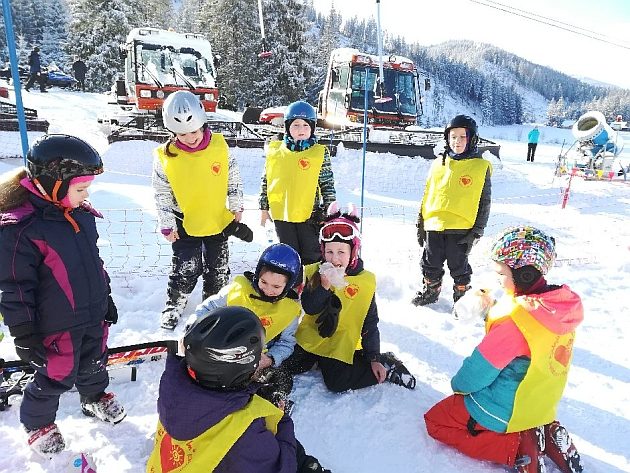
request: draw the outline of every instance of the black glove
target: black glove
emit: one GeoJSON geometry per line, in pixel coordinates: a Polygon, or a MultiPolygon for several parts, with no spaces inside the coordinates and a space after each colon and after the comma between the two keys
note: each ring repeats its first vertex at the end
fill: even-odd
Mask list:
{"type": "Polygon", "coordinates": [[[118,312],[115,304],[110,294],[108,297],[108,307],[107,312],[105,315],[105,322],[110,326],[117,323],[118,319],[118,312]]]}
{"type": "Polygon", "coordinates": [[[223,230],[223,234],[227,237],[234,236],[246,242],[253,242],[253,231],[244,223],[234,220],[223,230]]]}
{"type": "Polygon", "coordinates": [[[316,320],[319,335],[323,338],[329,338],[334,334],[337,328],[339,319],[339,315],[341,308],[341,301],[337,296],[333,294],[327,306],[318,317],[316,320]]]}
{"type": "Polygon", "coordinates": [[[45,366],[46,362],[46,356],[44,347],[42,337],[33,333],[33,325],[30,323],[29,323],[9,328],[11,335],[15,337],[14,341],[16,352],[19,358],[25,362],[30,363],[38,367],[45,366]]]}
{"type": "Polygon", "coordinates": [[[466,255],[469,255],[473,246],[477,243],[480,238],[479,234],[472,230],[471,230],[461,239],[457,243],[460,245],[466,245],[466,255]]]}
{"type": "Polygon", "coordinates": [[[321,226],[324,221],[325,221],[326,217],[326,210],[318,206],[312,213],[310,218],[311,222],[317,225],[321,226]]]}
{"type": "Polygon", "coordinates": [[[426,240],[426,232],[424,228],[424,221],[422,217],[422,216],[421,212],[418,217],[418,220],[416,225],[417,229],[417,240],[418,242],[420,247],[424,247],[426,240]]]}

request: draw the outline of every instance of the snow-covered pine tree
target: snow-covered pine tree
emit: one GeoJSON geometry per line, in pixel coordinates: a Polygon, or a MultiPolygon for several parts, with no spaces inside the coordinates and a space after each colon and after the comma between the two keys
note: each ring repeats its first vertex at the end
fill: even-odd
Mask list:
{"type": "Polygon", "coordinates": [[[73,0],[71,3],[72,19],[68,41],[68,52],[72,55],[77,55],[83,59],[87,67],[86,86],[89,90],[98,91],[107,91],[112,86],[115,76],[124,69],[119,54],[119,44],[123,43],[130,29],[129,19],[134,13],[129,9],[125,0],[73,0]]]}
{"type": "Polygon", "coordinates": [[[64,49],[66,44],[68,35],[69,15],[68,7],[65,0],[48,0],[43,14],[44,18],[44,25],[43,38],[41,46],[41,58],[43,63],[49,65],[54,63],[58,67],[66,72],[69,72],[70,59],[64,49]]]}
{"type": "Polygon", "coordinates": [[[209,0],[204,5],[199,15],[203,28],[202,32],[210,39],[214,53],[221,55],[221,61],[217,73],[217,81],[220,95],[224,97],[220,106],[225,107],[242,109],[246,104],[256,104],[259,98],[255,92],[255,83],[262,73],[258,56],[261,41],[259,29],[257,0],[209,0]]]}
{"type": "Polygon", "coordinates": [[[201,14],[204,7],[208,2],[205,0],[182,0],[179,10],[177,11],[176,18],[177,31],[181,33],[201,33],[208,30],[207,25],[204,27],[201,20],[201,14]]]}
{"type": "Polygon", "coordinates": [[[270,58],[261,60],[260,69],[268,72],[260,76],[257,82],[257,94],[260,98],[258,103],[264,106],[272,106],[285,105],[297,100],[307,99],[307,86],[314,73],[312,64],[314,52],[313,43],[309,44],[306,36],[308,25],[303,0],[268,0],[264,2],[265,8],[266,35],[268,39],[268,44],[273,54],[270,58]]]}
{"type": "Polygon", "coordinates": [[[326,68],[329,60],[331,51],[339,47],[340,47],[340,33],[342,21],[342,16],[338,14],[333,1],[329,15],[326,17],[323,29],[319,43],[319,47],[317,57],[317,64],[325,64],[324,69],[326,68]]]}

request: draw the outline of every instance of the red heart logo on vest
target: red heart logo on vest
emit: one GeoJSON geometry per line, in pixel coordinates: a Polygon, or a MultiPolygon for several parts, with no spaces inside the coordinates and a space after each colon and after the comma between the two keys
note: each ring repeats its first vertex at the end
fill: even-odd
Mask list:
{"type": "Polygon", "coordinates": [[[177,445],[173,445],[171,436],[166,432],[160,444],[160,457],[162,472],[165,473],[178,469],[184,464],[185,458],[185,453],[183,449],[177,445]]]}
{"type": "Polygon", "coordinates": [[[554,351],[554,356],[555,360],[562,364],[565,368],[568,367],[571,355],[571,349],[564,345],[558,345],[554,351]]]}
{"type": "Polygon", "coordinates": [[[467,187],[471,185],[472,183],[472,178],[469,176],[462,176],[460,179],[460,183],[461,183],[463,187],[467,187]]]}
{"type": "Polygon", "coordinates": [[[265,316],[263,316],[259,318],[263,327],[267,327],[272,325],[272,321],[271,317],[265,316]]]}
{"type": "Polygon", "coordinates": [[[310,162],[308,159],[302,158],[298,161],[299,166],[304,170],[308,169],[310,166],[310,162]]]}
{"type": "Polygon", "coordinates": [[[212,164],[211,169],[213,174],[216,175],[220,174],[221,168],[221,164],[217,162],[216,162],[212,164]]]}
{"type": "Polygon", "coordinates": [[[359,291],[359,290],[358,286],[357,286],[353,284],[346,286],[345,293],[348,298],[352,299],[356,296],[359,291]]]}

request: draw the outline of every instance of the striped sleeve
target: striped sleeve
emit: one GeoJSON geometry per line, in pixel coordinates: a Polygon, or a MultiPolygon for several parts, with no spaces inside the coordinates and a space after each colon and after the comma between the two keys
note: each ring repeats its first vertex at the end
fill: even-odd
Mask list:
{"type": "Polygon", "coordinates": [[[324,160],[320,172],[318,182],[318,186],[321,197],[321,199],[324,209],[326,210],[330,204],[336,200],[335,184],[330,155],[328,148],[325,148],[324,160]]]}

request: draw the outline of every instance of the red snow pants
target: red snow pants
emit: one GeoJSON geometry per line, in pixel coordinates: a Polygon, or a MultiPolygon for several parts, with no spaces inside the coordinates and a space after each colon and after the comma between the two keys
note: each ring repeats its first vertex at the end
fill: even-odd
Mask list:
{"type": "Polygon", "coordinates": [[[437,403],[424,415],[427,431],[430,436],[439,441],[455,448],[466,455],[476,459],[495,462],[513,467],[518,449],[520,437],[519,433],[501,433],[488,430],[475,422],[474,429],[476,436],[470,432],[468,426],[470,415],[465,407],[463,395],[454,394],[437,403]]]}

